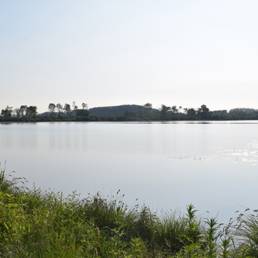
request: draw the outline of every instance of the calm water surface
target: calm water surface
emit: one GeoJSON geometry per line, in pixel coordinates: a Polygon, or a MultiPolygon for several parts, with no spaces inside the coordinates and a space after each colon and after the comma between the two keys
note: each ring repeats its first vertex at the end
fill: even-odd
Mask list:
{"type": "Polygon", "coordinates": [[[27,124],[0,124],[0,159],[3,164],[6,160],[8,171],[15,170],[17,175],[26,177],[30,183],[34,183],[44,189],[48,189],[70,193],[75,190],[85,196],[89,193],[99,192],[110,196],[120,189],[129,205],[135,204],[136,199],[157,211],[165,214],[169,210],[183,211],[187,204],[192,203],[200,210],[204,212],[208,210],[214,215],[224,218],[233,215],[236,209],[253,208],[258,208],[257,196],[258,192],[258,122],[232,122],[188,123],[180,122],[178,123],[49,123],[27,124]]]}

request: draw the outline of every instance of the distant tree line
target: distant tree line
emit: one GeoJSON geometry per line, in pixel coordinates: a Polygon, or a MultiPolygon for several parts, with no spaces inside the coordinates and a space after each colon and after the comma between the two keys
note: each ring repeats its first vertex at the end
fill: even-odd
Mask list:
{"type": "Polygon", "coordinates": [[[88,115],[89,117],[87,105],[84,101],[81,105],[81,108],[78,107],[74,101],[71,105],[67,103],[63,105],[60,103],[54,104],[56,103],[49,103],[48,108],[48,112],[40,113],[37,112],[38,108],[35,106],[22,105],[18,108],[13,108],[12,106],[8,106],[1,110],[0,121],[5,122],[13,122],[11,121],[18,122],[27,122],[50,121],[66,121],[88,120],[88,115]]]}
{"type": "Polygon", "coordinates": [[[4,109],[2,109],[1,114],[0,121],[3,120],[11,120],[28,121],[32,121],[36,119],[37,115],[37,107],[35,106],[31,106],[23,105],[19,107],[21,108],[14,108],[10,106],[8,106],[4,109]]]}
{"type": "MultiPolygon", "coordinates": [[[[175,105],[170,107],[165,105],[162,105],[160,110],[161,120],[208,120],[213,118],[213,114],[206,105],[201,105],[201,107],[197,109],[191,108],[182,108],[182,106],[177,107],[175,105]]],[[[219,118],[222,119],[222,117],[219,118]]]]}
{"type": "MultiPolygon", "coordinates": [[[[48,106],[48,110],[51,112],[55,112],[55,111],[60,113],[61,112],[65,112],[67,113],[72,111],[73,110],[77,110],[79,109],[75,102],[74,103],[73,101],[72,106],[70,104],[66,103],[63,105],[60,103],[54,104],[56,103],[50,103],[48,106]]],[[[82,110],[87,110],[88,106],[84,101],[83,103],[81,103],[82,110]]]]}
{"type": "Polygon", "coordinates": [[[175,106],[170,107],[163,105],[162,105],[160,110],[160,114],[161,120],[169,120],[167,121],[174,120],[257,120],[258,118],[258,110],[254,109],[246,108],[237,108],[229,110],[230,111],[224,110],[218,110],[212,111],[205,105],[201,105],[200,108],[196,109],[192,108],[182,108],[180,105],[179,107],[175,106]]]}
{"type": "Polygon", "coordinates": [[[0,116],[0,121],[3,122],[26,122],[49,121],[166,121],[189,120],[258,120],[258,110],[245,108],[231,109],[230,111],[224,110],[218,110],[212,111],[204,104],[197,108],[185,108],[175,105],[171,106],[163,105],[158,109],[153,108],[152,103],[147,103],[144,105],[127,105],[104,107],[97,107],[89,109],[87,103],[83,102],[79,107],[74,101],[72,104],[67,103],[63,104],[59,103],[49,103],[47,112],[39,113],[36,111],[38,110],[36,106],[22,105],[18,108],[15,108],[8,106],[1,111],[0,116]]]}

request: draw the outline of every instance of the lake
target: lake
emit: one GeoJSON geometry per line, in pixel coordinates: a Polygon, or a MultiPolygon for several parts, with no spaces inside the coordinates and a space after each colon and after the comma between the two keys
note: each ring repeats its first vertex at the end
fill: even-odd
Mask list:
{"type": "Polygon", "coordinates": [[[164,215],[171,210],[183,212],[187,204],[192,203],[200,210],[202,216],[207,216],[206,211],[223,219],[229,218],[237,209],[258,208],[257,198],[258,190],[258,123],[253,121],[238,122],[192,122],[144,123],[98,122],[72,123],[48,123],[0,124],[0,159],[3,167],[6,160],[7,171],[15,171],[17,176],[27,177],[30,186],[34,184],[46,190],[62,191],[66,193],[70,193],[75,190],[85,197],[89,193],[93,194],[99,192],[110,198],[120,189],[126,202],[131,206],[137,202],[141,204],[145,203],[154,210],[164,215]]]}

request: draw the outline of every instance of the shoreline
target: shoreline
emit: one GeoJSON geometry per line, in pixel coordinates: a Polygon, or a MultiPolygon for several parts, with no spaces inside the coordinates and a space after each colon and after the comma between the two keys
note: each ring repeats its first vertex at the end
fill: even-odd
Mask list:
{"type": "Polygon", "coordinates": [[[80,122],[91,123],[112,122],[116,123],[123,122],[129,122],[138,123],[136,122],[143,123],[161,123],[180,122],[201,122],[205,123],[214,122],[227,122],[246,121],[253,121],[258,122],[258,119],[217,119],[211,120],[213,119],[205,120],[191,120],[184,119],[180,120],[45,120],[29,121],[11,120],[1,121],[0,119],[0,124],[9,124],[14,123],[18,124],[31,123],[70,123],[80,122]]]}

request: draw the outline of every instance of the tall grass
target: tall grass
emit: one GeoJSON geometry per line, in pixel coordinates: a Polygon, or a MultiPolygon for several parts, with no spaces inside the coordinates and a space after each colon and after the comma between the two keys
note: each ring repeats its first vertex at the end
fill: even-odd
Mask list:
{"type": "Polygon", "coordinates": [[[202,220],[198,218],[197,211],[192,204],[188,206],[185,215],[181,216],[170,215],[165,218],[160,218],[147,207],[136,206],[130,210],[120,198],[106,199],[98,194],[84,199],[79,198],[75,193],[65,198],[59,193],[43,192],[38,189],[28,189],[17,183],[17,179],[13,178],[8,179],[4,171],[0,171],[0,257],[13,258],[27,257],[36,258],[92,258],[96,257],[111,258],[138,258],[151,257],[198,258],[207,257],[212,258],[221,257],[225,258],[230,257],[258,257],[258,217],[256,212],[247,211],[225,225],[221,224],[214,218],[210,218],[202,220]]]}

